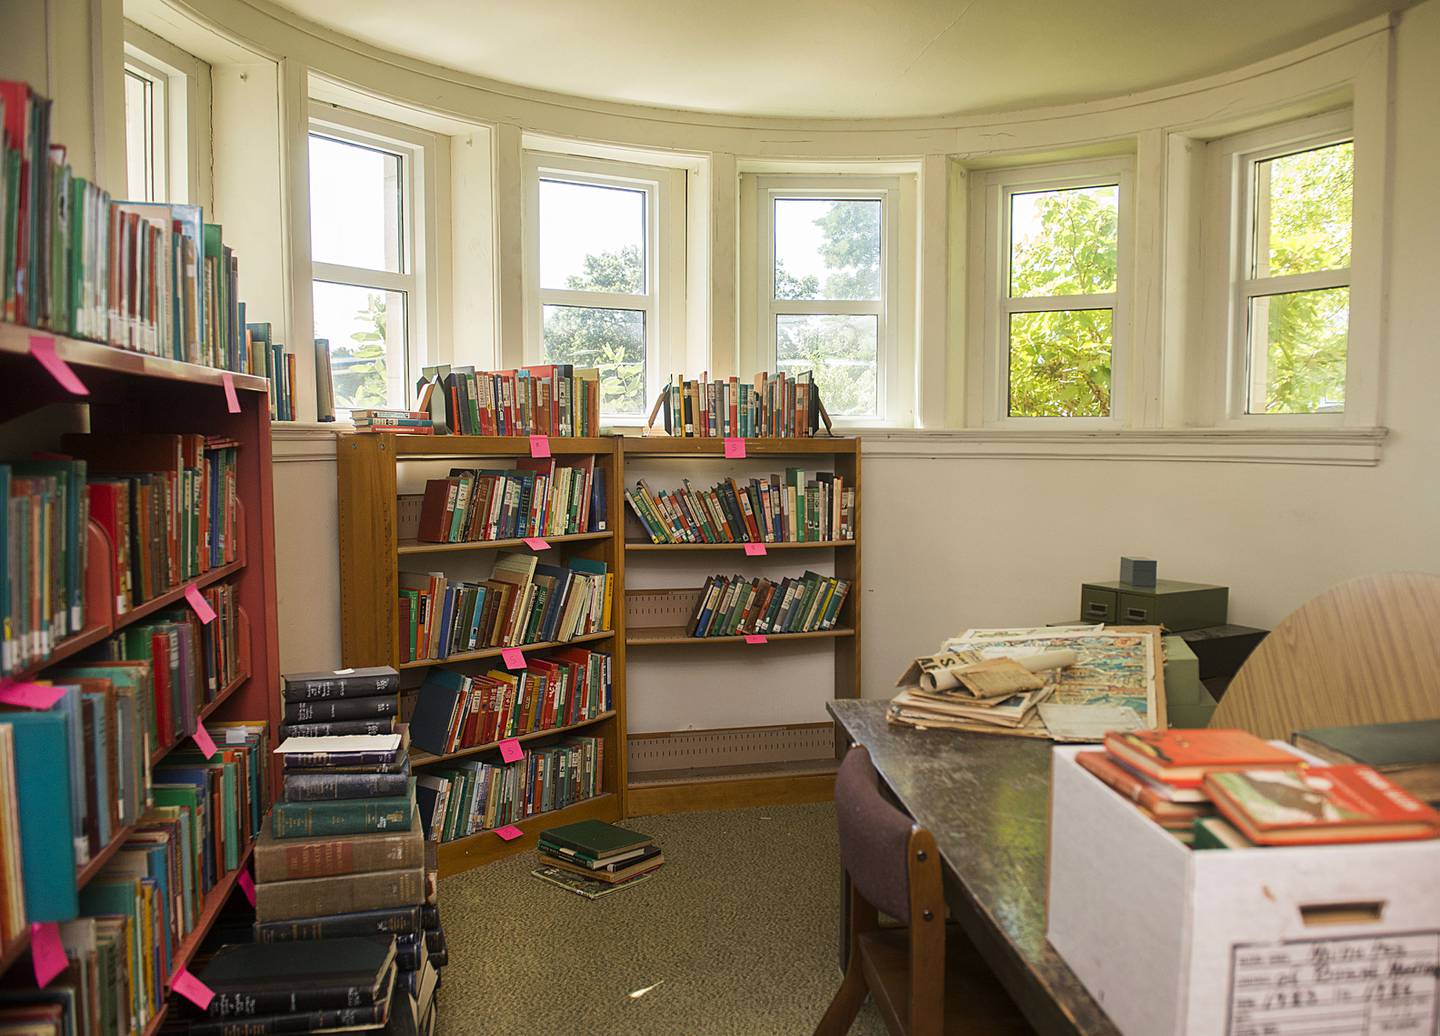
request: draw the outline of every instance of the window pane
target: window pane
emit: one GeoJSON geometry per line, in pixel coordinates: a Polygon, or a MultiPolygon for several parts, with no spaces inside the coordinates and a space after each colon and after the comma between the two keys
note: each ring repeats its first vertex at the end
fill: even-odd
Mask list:
{"type": "Polygon", "coordinates": [[[1011,314],[1009,332],[1009,417],[1106,417],[1111,413],[1112,309],[1092,309],[1011,314]]]}
{"type": "Polygon", "coordinates": [[[644,294],[646,263],[646,192],[639,190],[542,179],[539,184],[540,227],[539,234],[541,288],[644,294]]]}
{"type": "Polygon", "coordinates": [[[1255,277],[1297,274],[1350,266],[1354,151],[1353,142],[1345,142],[1256,163],[1255,277]]]}
{"type": "Polygon", "coordinates": [[[643,417],[646,394],[646,348],[645,315],[644,311],[552,305],[543,307],[543,346],[545,362],[570,364],[584,368],[598,368],[601,376],[601,409],[603,417],[643,417]]]}
{"type": "Polygon", "coordinates": [[[782,198],[774,200],[774,290],[776,299],[880,300],[881,296],[881,255],[882,201],[875,200],[792,199],[782,198]]]}
{"type": "Polygon", "coordinates": [[[399,273],[403,271],[402,157],[396,154],[312,133],[309,139],[312,257],[314,261],[399,273]]]}
{"type": "Polygon", "coordinates": [[[1098,186],[1014,194],[1011,199],[1010,254],[1010,297],[1035,297],[1104,293],[1116,291],[1119,187],[1115,185],[1098,186]]]}
{"type": "Polygon", "coordinates": [[[153,85],[149,80],[127,69],[124,78],[124,96],[126,129],[127,197],[132,200],[156,201],[154,186],[154,139],[153,85]]]}
{"type": "Polygon", "coordinates": [[[332,383],[337,417],[342,410],[406,406],[406,293],[315,280],[313,285],[315,338],[329,341],[332,383]]]}
{"type": "Polygon", "coordinates": [[[1248,413],[1343,413],[1347,350],[1349,288],[1342,287],[1251,298],[1249,319],[1250,361],[1247,407],[1248,413]]]}
{"type": "Polygon", "coordinates": [[[785,315],[776,317],[777,366],[789,376],[812,371],[827,411],[833,417],[878,417],[878,317],[871,315],[785,315]]]}

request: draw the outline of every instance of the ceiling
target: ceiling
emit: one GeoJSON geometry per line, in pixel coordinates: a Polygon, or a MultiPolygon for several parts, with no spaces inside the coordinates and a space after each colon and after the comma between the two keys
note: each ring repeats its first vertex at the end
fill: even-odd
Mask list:
{"type": "Polygon", "coordinates": [[[1379,13],[1407,6],[1411,0],[806,0],[410,0],[280,0],[281,5],[315,23],[381,48],[481,77],[589,98],[700,111],[769,116],[868,118],[980,112],[1106,97],[1193,79],[1274,55],[1379,13]]]}

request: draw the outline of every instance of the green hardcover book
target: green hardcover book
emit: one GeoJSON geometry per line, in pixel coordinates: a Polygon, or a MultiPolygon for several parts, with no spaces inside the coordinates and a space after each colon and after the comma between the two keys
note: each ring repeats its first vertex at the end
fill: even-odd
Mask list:
{"type": "Polygon", "coordinates": [[[1192,849],[1200,850],[1254,848],[1253,844],[1222,817],[1203,817],[1195,820],[1193,827],[1192,849]]]}
{"type": "Polygon", "coordinates": [[[28,922],[65,921],[77,916],[75,844],[72,839],[71,769],[66,718],[59,710],[6,712],[4,719],[13,729],[25,911],[28,922]]]}
{"type": "Polygon", "coordinates": [[[226,354],[225,331],[228,308],[225,271],[221,268],[224,261],[221,225],[205,223],[203,227],[203,261],[207,262],[213,259],[215,264],[213,280],[205,283],[204,290],[207,296],[213,292],[213,299],[209,304],[210,316],[206,334],[205,349],[202,354],[204,363],[211,366],[222,366],[221,361],[226,354]]]}
{"type": "Polygon", "coordinates": [[[1355,763],[1370,766],[1417,797],[1430,802],[1440,801],[1440,718],[1420,721],[1322,728],[1296,732],[1292,739],[1296,747],[1336,765],[1355,763]]]}
{"type": "Polygon", "coordinates": [[[601,860],[650,844],[652,840],[649,836],[598,820],[586,820],[542,831],[541,836],[554,846],[572,850],[594,860],[601,860]]]}
{"type": "Polygon", "coordinates": [[[403,796],[363,799],[294,803],[277,803],[272,812],[272,830],[276,838],[310,837],[394,830],[409,830],[413,820],[414,778],[410,778],[407,793],[403,796]]]}

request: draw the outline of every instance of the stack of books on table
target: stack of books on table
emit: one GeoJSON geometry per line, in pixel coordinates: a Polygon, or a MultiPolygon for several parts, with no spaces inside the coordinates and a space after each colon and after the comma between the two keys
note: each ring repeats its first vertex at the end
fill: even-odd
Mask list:
{"type": "Polygon", "coordinates": [[[350,411],[357,432],[417,435],[433,435],[435,430],[428,412],[397,409],[363,409],[350,411]]]}
{"type": "Polygon", "coordinates": [[[1039,719],[1035,711],[1054,689],[1027,664],[1008,658],[985,658],[976,650],[942,651],[915,659],[896,684],[900,689],[887,712],[888,722],[926,729],[1016,729],[1033,725],[1039,719]]]}
{"type": "Polygon", "coordinates": [[[285,676],[282,738],[301,738],[393,734],[398,712],[399,676],[392,667],[370,667],[285,676]]]}
{"type": "Polygon", "coordinates": [[[547,830],[539,834],[538,851],[541,866],[531,872],[534,876],[591,899],[634,885],[649,879],[664,863],[663,851],[648,836],[598,820],[587,820],[547,830]]]}
{"type": "Polygon", "coordinates": [[[1440,815],[1367,765],[1312,766],[1301,756],[1242,731],[1230,729],[1162,730],[1142,730],[1108,734],[1103,752],[1081,752],[1075,757],[1078,763],[1183,842],[1199,850],[1426,839],[1440,837],[1440,815]]]}

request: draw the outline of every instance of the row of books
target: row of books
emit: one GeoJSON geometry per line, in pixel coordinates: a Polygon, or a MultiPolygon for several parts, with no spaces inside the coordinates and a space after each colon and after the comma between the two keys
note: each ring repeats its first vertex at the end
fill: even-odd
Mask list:
{"type": "Polygon", "coordinates": [[[418,778],[419,805],[429,839],[442,843],[513,824],[534,815],[567,807],[601,793],[604,744],[600,738],[568,738],[557,743],[526,750],[523,758],[511,764],[471,761],[451,768],[432,770],[418,778]]]}
{"type": "Polygon", "coordinates": [[[850,587],[849,581],[806,571],[801,577],[784,577],[779,583],[768,579],[718,575],[708,577],[687,625],[688,636],[707,637],[810,632],[834,629],[850,587]]]}
{"type": "Polygon", "coordinates": [[[32,461],[0,464],[0,545],[0,621],[3,625],[3,646],[0,650],[0,672],[11,673],[47,657],[61,641],[82,631],[85,623],[84,581],[87,561],[89,499],[84,462],[32,461]]]}
{"type": "Polygon", "coordinates": [[[0,225],[3,229],[3,312],[6,320],[157,356],[245,373],[266,374],[269,357],[245,345],[243,304],[238,301],[238,263],[231,249],[223,244],[221,226],[205,223],[199,206],[112,200],[107,192],[77,176],[63,160],[64,148],[50,143],[51,102],[20,81],[0,81],[0,124],[4,127],[0,172],[0,225]]]}
{"type": "Polygon", "coordinates": [[[653,543],[815,542],[853,539],[854,489],[845,487],[843,478],[831,472],[818,472],[810,479],[800,468],[787,468],[784,478],[773,472],[768,480],[753,478],[744,486],[731,477],[716,484],[709,490],[695,490],[687,478],[680,489],[652,491],[643,478],[625,492],[626,500],[653,543]]]}
{"type": "Polygon", "coordinates": [[[437,755],[589,720],[613,708],[611,655],[574,646],[547,651],[544,657],[527,658],[524,670],[495,668],[485,673],[469,675],[445,669],[432,670],[420,688],[409,724],[416,747],[437,755]]]}
{"type": "Polygon", "coordinates": [[[665,431],[676,437],[748,438],[753,437],[809,437],[817,434],[823,409],[812,371],[789,375],[782,371],[772,374],[761,371],[748,383],[735,377],[711,380],[703,373],[699,379],[686,380],[682,374],[673,375],[670,382],[663,390],[657,406],[663,409],[665,431]]]}
{"type": "Polygon", "coordinates": [[[500,371],[477,371],[474,367],[442,365],[422,368],[416,410],[429,416],[437,434],[502,435],[597,436],[600,424],[600,374],[597,368],[579,368],[566,364],[532,366],[500,371]]]}
{"type": "Polygon", "coordinates": [[[451,469],[446,478],[427,480],[421,506],[417,538],[426,542],[463,542],[515,538],[555,536],[606,530],[605,469],[596,467],[593,455],[564,464],[552,458],[520,458],[512,470],[451,469]]]}
{"type": "Polygon", "coordinates": [[[402,661],[444,658],[487,647],[562,641],[609,629],[614,577],[604,562],[572,556],[563,567],[539,562],[533,553],[502,552],[496,557],[491,579],[478,581],[453,581],[441,573],[399,573],[400,640],[402,661]]]}
{"type": "Polygon", "coordinates": [[[272,325],[268,322],[252,322],[244,324],[244,332],[248,348],[255,354],[265,357],[263,372],[267,378],[269,390],[269,415],[272,421],[293,421],[298,419],[296,405],[296,356],[281,343],[272,340],[272,325]]]}
{"type": "Polygon", "coordinates": [[[1141,812],[1195,850],[1427,839],[1440,837],[1440,814],[1373,769],[1363,765],[1312,766],[1299,754],[1268,743],[1240,729],[1115,731],[1105,736],[1104,751],[1078,753],[1077,762],[1136,806],[1141,812]]]}

